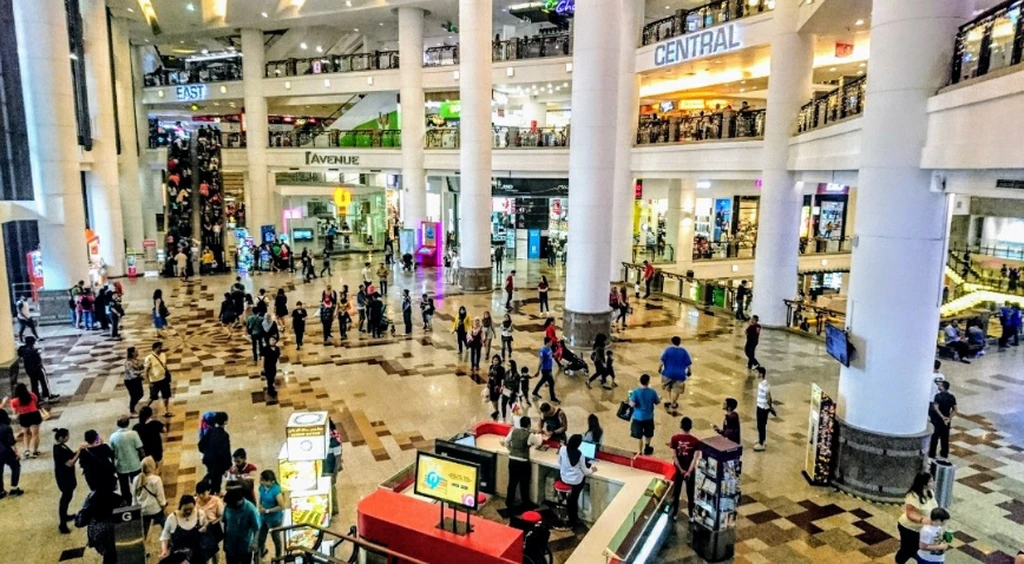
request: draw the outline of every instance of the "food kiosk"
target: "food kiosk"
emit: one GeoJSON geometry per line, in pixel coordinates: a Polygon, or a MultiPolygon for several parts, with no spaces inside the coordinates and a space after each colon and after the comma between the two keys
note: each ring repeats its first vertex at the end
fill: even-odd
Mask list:
{"type": "MultiPolygon", "coordinates": [[[[332,490],[330,476],[323,476],[323,461],[327,456],[330,437],[328,412],[297,412],[290,415],[286,428],[286,441],[279,454],[278,467],[279,482],[288,499],[283,526],[307,524],[325,528],[330,524],[332,490]]],[[[287,532],[286,543],[288,547],[314,549],[317,544],[317,530],[310,528],[298,528],[287,532]]]]}

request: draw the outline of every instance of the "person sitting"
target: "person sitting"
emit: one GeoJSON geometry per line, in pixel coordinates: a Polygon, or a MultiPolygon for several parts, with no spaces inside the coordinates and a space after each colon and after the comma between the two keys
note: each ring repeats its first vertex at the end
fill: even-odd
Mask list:
{"type": "Polygon", "coordinates": [[[969,356],[970,346],[963,340],[960,328],[957,320],[952,320],[944,329],[944,334],[945,346],[954,353],[954,359],[969,365],[970,361],[966,359],[969,356]]]}

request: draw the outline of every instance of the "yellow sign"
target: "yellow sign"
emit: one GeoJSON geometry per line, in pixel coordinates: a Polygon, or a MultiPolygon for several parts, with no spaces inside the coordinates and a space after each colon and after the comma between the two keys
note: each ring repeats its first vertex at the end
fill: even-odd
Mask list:
{"type": "Polygon", "coordinates": [[[350,191],[343,188],[337,188],[334,192],[334,202],[337,208],[338,215],[343,215],[347,213],[347,209],[352,201],[352,196],[350,191]]]}
{"type": "Polygon", "coordinates": [[[454,505],[469,508],[475,508],[478,480],[478,467],[422,452],[418,454],[417,463],[415,489],[416,493],[454,505]]]}

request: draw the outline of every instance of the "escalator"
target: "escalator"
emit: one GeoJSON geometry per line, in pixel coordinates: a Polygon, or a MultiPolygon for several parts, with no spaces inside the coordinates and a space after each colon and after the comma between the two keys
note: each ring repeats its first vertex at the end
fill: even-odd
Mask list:
{"type": "Polygon", "coordinates": [[[272,564],[353,564],[358,563],[387,564],[427,564],[426,562],[391,551],[386,548],[359,538],[355,526],[351,527],[347,534],[339,534],[319,526],[304,524],[296,524],[273,529],[272,532],[279,532],[284,535],[287,552],[281,556],[271,560],[272,564]]]}
{"type": "Polygon", "coordinates": [[[1007,280],[984,270],[977,266],[973,261],[967,260],[951,251],[948,255],[945,270],[945,285],[940,313],[943,319],[960,316],[966,311],[980,308],[986,310],[991,310],[990,304],[1001,304],[1005,302],[1024,302],[1024,289],[1020,286],[1011,291],[1008,287],[1007,280]]]}

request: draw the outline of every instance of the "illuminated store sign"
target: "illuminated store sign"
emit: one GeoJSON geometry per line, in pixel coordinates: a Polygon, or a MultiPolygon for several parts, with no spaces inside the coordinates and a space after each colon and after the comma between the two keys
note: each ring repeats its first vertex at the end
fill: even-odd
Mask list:
{"type": "Polygon", "coordinates": [[[659,67],[676,64],[703,57],[719,55],[742,48],[743,44],[736,25],[733,23],[670,39],[659,44],[655,48],[654,54],[655,66],[659,67]]]}
{"type": "Polygon", "coordinates": [[[355,166],[359,166],[359,156],[333,155],[323,155],[316,153],[307,151],[305,154],[305,165],[334,165],[355,166]]]}
{"type": "Polygon", "coordinates": [[[574,14],[575,10],[575,0],[545,0],[544,10],[550,12],[554,12],[558,15],[563,16],[569,16],[574,14]]]}
{"type": "Polygon", "coordinates": [[[181,85],[176,87],[175,92],[177,100],[182,101],[188,101],[205,100],[208,94],[208,90],[206,84],[194,84],[192,85],[181,85]]]}

